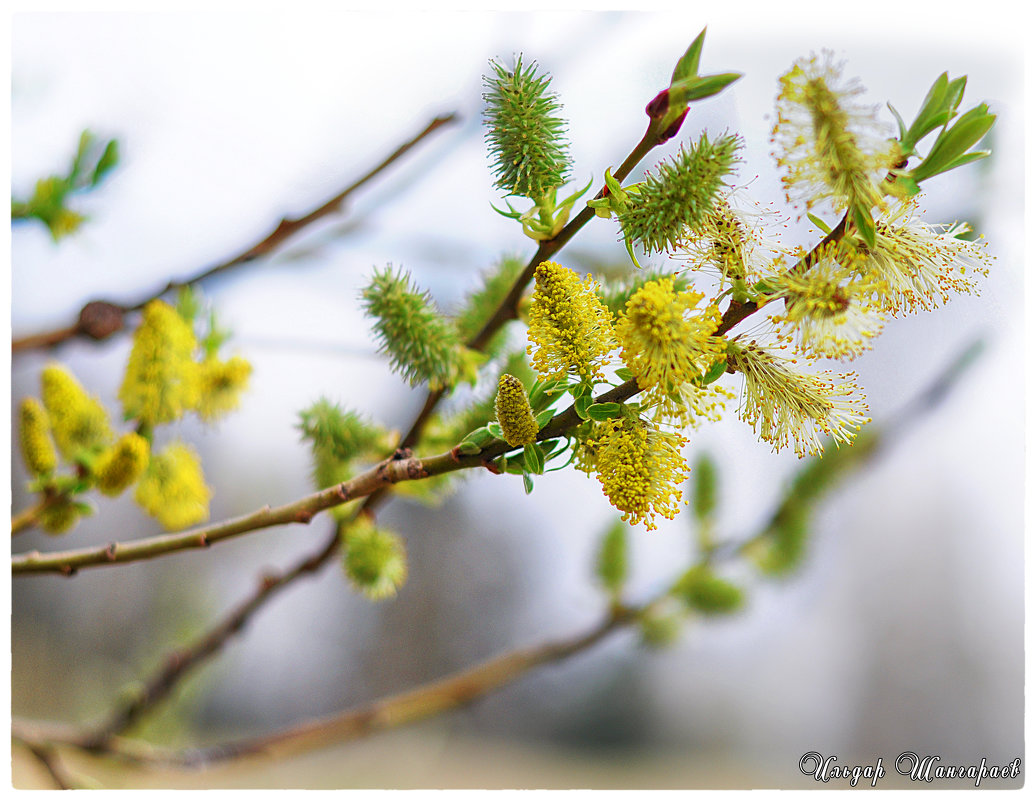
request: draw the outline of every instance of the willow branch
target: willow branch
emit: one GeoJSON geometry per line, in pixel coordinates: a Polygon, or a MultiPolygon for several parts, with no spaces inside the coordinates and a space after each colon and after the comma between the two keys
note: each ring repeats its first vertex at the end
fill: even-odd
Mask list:
{"type": "Polygon", "coordinates": [[[168,697],[187,673],[217,655],[231,637],[241,632],[253,615],[279,592],[303,576],[315,574],[337,550],[339,541],[337,525],[327,543],[318,551],[279,575],[270,573],[262,576],[256,589],[251,596],[235,608],[212,628],[190,644],[169,653],[153,676],[132,692],[126,701],[112,710],[105,720],[88,733],[79,738],[85,748],[97,751],[108,746],[116,736],[130,728],[141,717],[168,697]]]}
{"type": "Polygon", "coordinates": [[[37,524],[40,514],[46,509],[50,502],[46,497],[34,505],[25,509],[20,512],[13,515],[11,519],[11,524],[12,536],[16,535],[31,528],[37,524]]]}
{"type": "Polygon", "coordinates": [[[135,762],[169,766],[198,768],[249,756],[279,757],[327,744],[354,740],[382,730],[398,727],[473,702],[514,681],[537,667],[562,661],[591,648],[614,631],[634,623],[649,605],[639,607],[617,608],[590,630],[575,636],[508,653],[426,685],[329,717],[309,722],[270,735],[245,739],[203,748],[175,751],[147,747],[116,737],[100,746],[67,727],[16,720],[12,722],[13,738],[29,746],[53,747],[60,745],[117,756],[135,762]]]}
{"type": "MultiPolygon", "coordinates": [[[[86,734],[76,728],[14,721],[14,736],[31,748],[49,749],[60,744],[143,763],[159,763],[182,767],[203,765],[247,756],[284,754],[327,743],[346,741],[442,712],[485,695],[540,665],[559,661],[589,648],[615,629],[634,623],[666,596],[660,596],[637,607],[616,605],[601,624],[580,636],[507,654],[449,677],[360,708],[263,737],[248,739],[225,745],[179,752],[163,752],[119,736],[141,713],[169,694],[178,679],[190,668],[211,657],[228,637],[240,630],[248,618],[276,592],[304,574],[315,572],[335,551],[339,539],[336,532],[323,549],[280,576],[265,576],[255,596],[237,608],[225,621],[189,647],[170,655],[165,665],[127,706],[113,713],[102,727],[86,734]]],[[[829,486],[873,461],[886,443],[898,441],[897,430],[938,405],[981,351],[981,341],[971,344],[906,407],[872,433],[871,437],[837,462],[829,486]]],[[[779,503],[762,529],[750,537],[718,544],[708,557],[712,562],[743,556],[757,543],[768,537],[793,505],[802,501],[790,493],[779,503]]]]}
{"type": "Polygon", "coordinates": [[[57,758],[52,747],[35,743],[26,743],[26,747],[35,758],[47,772],[58,790],[63,790],[75,789],[75,785],[57,758]]]}
{"type": "Polygon", "coordinates": [[[12,352],[41,347],[52,347],[79,336],[100,341],[107,338],[123,328],[125,314],[142,309],[151,301],[179,288],[193,285],[216,275],[246,264],[269,254],[298,232],[315,222],[339,211],[349,196],[376,177],[434,132],[458,119],[455,113],[434,118],[419,134],[401,145],[380,163],[360,178],[324,203],[299,218],[283,218],[265,237],[228,260],[208,268],[186,279],[169,281],[162,289],[135,302],[123,304],[107,300],[92,301],[84,306],[75,325],[47,332],[14,339],[12,343],[12,352]]]}
{"type": "Polygon", "coordinates": [[[175,552],[206,547],[243,534],[275,526],[296,523],[309,523],[317,513],[370,494],[376,490],[406,480],[413,480],[485,464],[484,455],[467,456],[451,451],[446,453],[423,459],[400,453],[400,458],[389,459],[346,482],[324,489],[293,502],[277,507],[267,506],[249,514],[228,520],[179,532],[141,539],[110,543],[106,546],[42,554],[36,551],[12,557],[12,573],[16,575],[32,573],[56,573],[71,575],[81,568],[120,564],[150,559],[175,552]]]}

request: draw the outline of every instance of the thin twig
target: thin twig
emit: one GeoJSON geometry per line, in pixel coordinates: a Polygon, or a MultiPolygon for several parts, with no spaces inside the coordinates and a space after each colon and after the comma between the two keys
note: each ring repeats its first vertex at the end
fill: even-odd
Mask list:
{"type": "Polygon", "coordinates": [[[262,577],[255,592],[215,626],[192,643],[169,653],[158,671],[120,707],[113,709],[106,719],[90,733],[82,737],[85,747],[95,750],[103,749],[118,735],[129,729],[144,713],[153,709],[171,693],[186,674],[220,652],[226,642],[242,630],[253,614],[276,594],[302,576],[315,574],[336,550],[339,539],[337,525],[332,536],[320,550],[280,575],[268,574],[262,577]]]}
{"type": "MultiPolygon", "coordinates": [[[[249,756],[280,756],[320,745],[345,742],[451,709],[482,697],[539,666],[558,662],[592,647],[611,632],[634,623],[665,597],[665,593],[639,606],[616,605],[599,625],[576,637],[506,654],[448,677],[337,715],[293,727],[270,735],[203,748],[180,751],[164,751],[118,736],[144,711],[166,696],[187,670],[213,655],[273,593],[305,574],[314,572],[329,559],[338,541],[337,531],[324,548],[279,577],[265,577],[256,595],[237,608],[224,623],[198,640],[193,646],[172,655],[140,695],[121,710],[116,711],[102,728],[85,733],[73,727],[13,721],[13,736],[31,749],[49,750],[57,744],[122,758],[133,762],[195,768],[249,756]]],[[[852,450],[852,459],[840,462],[837,471],[842,477],[872,461],[882,450],[881,445],[898,440],[894,433],[902,425],[931,410],[947,393],[981,349],[981,343],[974,343],[936,377],[918,397],[873,433],[866,447],[852,450]]],[[[769,536],[789,504],[800,502],[790,494],[779,504],[762,530],[750,537],[721,544],[708,555],[713,562],[742,556],[756,543],[769,536]]]]}
{"type": "Polygon", "coordinates": [[[357,739],[381,730],[393,728],[470,703],[512,682],[539,666],[559,662],[587,650],[615,631],[634,623],[650,604],[639,607],[616,608],[602,621],[589,630],[575,636],[508,653],[426,685],[330,717],[312,721],[265,736],[245,739],[208,747],[176,751],[145,747],[119,737],[112,737],[102,743],[71,728],[17,720],[12,721],[12,736],[29,747],[51,747],[60,745],[124,758],[134,762],[177,767],[197,768],[249,756],[281,756],[320,745],[357,739]]]}
{"type": "Polygon", "coordinates": [[[31,528],[37,524],[39,516],[48,505],[48,500],[45,498],[34,505],[12,516],[11,521],[12,536],[16,535],[31,528]]]}
{"type": "Polygon", "coordinates": [[[16,575],[34,573],[56,573],[71,575],[81,568],[121,564],[150,559],[179,551],[208,547],[218,542],[250,532],[275,526],[296,523],[308,524],[318,512],[369,495],[376,490],[402,481],[413,480],[481,465],[489,456],[483,454],[468,456],[451,451],[446,453],[423,459],[405,456],[387,460],[346,482],[322,490],[290,503],[273,508],[267,506],[247,515],[184,531],[147,538],[110,543],[106,546],[42,554],[36,551],[12,556],[12,573],[16,575]]]}
{"type": "Polygon", "coordinates": [[[138,301],[122,304],[107,300],[92,301],[84,306],[76,325],[12,340],[12,352],[42,347],[52,347],[78,336],[99,340],[107,338],[124,327],[124,318],[127,313],[140,310],[150,302],[176,289],[195,284],[269,254],[305,227],[339,210],[350,195],[373,179],[431,134],[458,119],[455,113],[434,118],[419,134],[401,145],[380,163],[356,181],[327,201],[303,216],[296,218],[283,218],[268,235],[230,259],[202,271],[187,279],[170,281],[161,289],[138,301]]]}
{"type": "Polygon", "coordinates": [[[58,790],[65,790],[74,789],[75,785],[57,758],[52,747],[36,743],[26,743],[27,748],[48,773],[58,790]]]}

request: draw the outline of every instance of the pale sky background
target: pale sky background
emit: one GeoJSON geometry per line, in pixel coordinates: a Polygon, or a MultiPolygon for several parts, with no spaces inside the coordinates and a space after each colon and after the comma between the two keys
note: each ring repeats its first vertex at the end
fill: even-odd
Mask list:
{"type": "MultiPolygon", "coordinates": [[[[735,619],[690,626],[672,651],[646,656],[622,636],[582,664],[521,684],[430,731],[453,744],[524,741],[539,758],[572,722],[595,680],[636,681],[646,728],[639,747],[693,760],[712,754],[768,786],[802,786],[796,757],[811,748],[865,759],[935,748],[959,760],[1010,759],[1021,743],[1023,415],[1023,180],[1022,29],[989,12],[955,27],[930,23],[936,4],[867,4],[868,13],[823,3],[737,4],[737,11],[629,13],[328,12],[303,2],[282,15],[229,6],[218,14],[17,15],[12,24],[11,194],[27,195],[38,177],[66,168],[82,128],[119,138],[123,160],[101,189],[73,202],[91,218],[79,234],[55,246],[41,225],[12,230],[12,327],[16,336],[70,323],[90,298],[134,299],[228,257],[265,235],[282,216],[298,216],[337,192],[442,112],[457,111],[463,117],[356,196],[346,215],[315,226],[277,254],[204,286],[237,350],[255,364],[252,387],[239,412],[212,428],[186,423],[176,433],[197,444],[214,491],[213,520],[292,500],[309,491],[307,454],[294,427],[298,412],[322,394],[402,428],[422,402],[376,357],[356,297],[375,266],[401,265],[447,309],[454,308],[501,252],[532,253],[515,225],[497,215],[479,119],[485,62],[522,52],[552,74],[569,122],[574,182],[582,185],[622,159],[644,130],[643,105],[667,83],[675,61],[706,23],[702,72],[744,71],[730,91],[693,109],[677,142],[735,129],[747,142],[739,178],[761,202],[781,200],[768,142],[777,78],[797,58],[830,48],[868,88],[867,103],[890,102],[909,120],[937,74],[969,75],[963,108],[985,101],[997,116],[994,159],[931,181],[924,206],[930,223],[974,219],[997,258],[978,298],[959,298],[933,313],[890,322],[874,349],[854,363],[876,422],[893,415],[975,337],[986,339],[986,354],[945,403],[902,438],[876,466],[824,504],[806,567],[786,583],[751,585],[749,609],[735,619]]],[[[596,483],[568,471],[540,480],[528,499],[518,478],[475,477],[444,507],[431,511],[396,502],[383,515],[409,542],[413,585],[377,611],[348,590],[334,567],[270,605],[219,662],[202,671],[195,725],[260,731],[422,681],[510,648],[577,631],[598,619],[602,600],[589,575],[598,535],[613,516],[596,483]],[[387,660],[396,668],[387,678],[370,668],[387,660]],[[449,640],[432,654],[428,637],[449,640]],[[315,623],[344,620],[342,632],[315,623]]],[[[19,687],[19,670],[62,670],[61,639],[95,655],[70,680],[89,685],[63,708],[71,719],[90,716],[178,639],[159,598],[184,599],[197,627],[249,593],[264,565],[288,565],[323,541],[327,523],[264,532],[161,564],[84,573],[72,581],[28,578],[14,583],[15,714],[43,714],[49,705],[19,687]],[[110,613],[127,627],[126,648],[108,645],[110,613]],[[48,622],[24,629],[26,614],[48,622]]],[[[688,455],[709,451],[721,464],[724,533],[746,534],[766,518],[797,461],[792,453],[773,454],[733,415],[693,436],[688,455]]],[[[689,546],[689,514],[654,532],[635,531],[634,601],[657,590],[689,546]]],[[[60,540],[27,534],[14,549],[80,547],[117,538],[151,535],[159,529],[123,498],[60,540]]],[[[130,341],[124,336],[100,345],[76,342],[54,352],[112,409],[130,341]]],[[[625,258],[614,222],[593,221],[559,258],[577,268],[625,258]]],[[[12,363],[12,402],[36,392],[44,354],[30,354],[12,363]]],[[[22,466],[13,458],[15,509],[25,505],[22,466]]],[[[608,704],[607,691],[584,703],[608,704]]]]}

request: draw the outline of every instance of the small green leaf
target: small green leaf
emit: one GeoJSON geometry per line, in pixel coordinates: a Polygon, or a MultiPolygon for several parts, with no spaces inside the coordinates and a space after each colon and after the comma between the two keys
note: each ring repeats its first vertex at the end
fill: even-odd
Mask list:
{"type": "Polygon", "coordinates": [[[529,402],[534,411],[538,412],[555,400],[556,396],[563,392],[565,385],[564,380],[553,379],[549,381],[536,381],[529,393],[529,402]]]}
{"type": "Polygon", "coordinates": [[[119,158],[119,149],[117,139],[111,139],[107,144],[95,168],[90,182],[91,186],[95,186],[100,183],[111,170],[118,164],[119,158]]]}
{"type": "Polygon", "coordinates": [[[670,87],[669,102],[671,108],[682,108],[691,102],[709,97],[718,94],[729,85],[742,77],[743,73],[724,73],[720,74],[690,78],[674,84],[670,87]]]}
{"type": "Polygon", "coordinates": [[[595,403],[590,405],[586,410],[587,418],[600,422],[618,416],[621,411],[621,404],[614,402],[607,403],[595,403]]]}
{"type": "Polygon", "coordinates": [[[525,464],[529,472],[536,474],[542,474],[544,469],[544,455],[542,449],[535,443],[524,445],[524,458],[525,464]]]}
{"type": "Polygon", "coordinates": [[[811,213],[807,213],[808,219],[822,231],[825,235],[829,235],[832,229],[820,218],[811,213]]]}
{"type": "Polygon", "coordinates": [[[953,126],[942,132],[927,156],[909,175],[918,183],[953,168],[954,164],[965,163],[958,161],[971,147],[979,142],[995,123],[996,115],[989,114],[986,104],[981,104],[961,116],[953,126]]]}
{"type": "Polygon", "coordinates": [[[700,58],[707,29],[708,28],[704,28],[689,47],[685,53],[678,62],[672,75],[671,85],[679,81],[690,77],[697,76],[699,68],[700,58]]]}
{"type": "Polygon", "coordinates": [[[468,444],[473,445],[479,450],[494,439],[494,434],[489,430],[489,426],[487,425],[474,430],[464,437],[460,445],[468,444]]]}
{"type": "Polygon", "coordinates": [[[494,421],[495,422],[489,422],[486,426],[486,428],[492,436],[496,439],[503,439],[503,433],[499,423],[494,421]]]}
{"type": "Polygon", "coordinates": [[[592,396],[588,395],[581,395],[574,400],[574,407],[577,414],[583,421],[589,418],[588,411],[589,406],[594,402],[592,396]]]}
{"type": "Polygon", "coordinates": [[[625,382],[633,379],[634,375],[630,369],[625,367],[620,367],[615,372],[616,376],[622,381],[625,382]]]}
{"type": "Polygon", "coordinates": [[[531,476],[527,473],[523,473],[522,476],[524,489],[526,494],[531,494],[533,490],[533,481],[531,476]]]}
{"type": "Polygon", "coordinates": [[[870,209],[857,203],[852,208],[852,219],[861,237],[868,247],[874,248],[876,239],[876,232],[870,209]]]}
{"type": "Polygon", "coordinates": [[[536,424],[537,422],[538,429],[541,429],[554,418],[555,413],[552,409],[548,409],[542,412],[541,412],[535,416],[536,424]]]}
{"type": "Polygon", "coordinates": [[[703,386],[713,383],[726,373],[727,367],[727,362],[726,358],[722,358],[714,363],[700,380],[700,384],[703,386]]]}
{"type": "MultiPolygon", "coordinates": [[[[898,138],[901,144],[906,137],[907,129],[901,116],[895,108],[890,103],[886,103],[887,107],[896,119],[898,130],[898,138]]],[[[812,215],[808,215],[808,216],[812,219],[812,215]]]]}

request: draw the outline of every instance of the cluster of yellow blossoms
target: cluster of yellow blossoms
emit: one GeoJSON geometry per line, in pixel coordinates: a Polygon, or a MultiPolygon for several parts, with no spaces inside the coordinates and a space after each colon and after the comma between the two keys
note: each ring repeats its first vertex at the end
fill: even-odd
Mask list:
{"type": "MultiPolygon", "coordinates": [[[[767,214],[739,209],[738,193],[721,189],[708,212],[679,238],[680,255],[692,270],[715,273],[720,297],[731,296],[734,303],[768,310],[770,329],[756,325],[751,335],[729,335],[717,302],[692,289],[677,290],[672,277],[646,281],[613,319],[601,302],[597,283],[551,261],[539,264],[528,317],[531,363],[543,380],[564,379],[577,402],[589,400],[609,368],[634,379],[639,400],[607,404],[576,429],[575,466],[599,479],[607,497],[627,521],[655,528],[655,516],[675,516],[688,470],[680,451],[685,427],[719,417],[724,397],[736,397],[713,383],[725,373],[739,374],[743,381],[738,415],[776,450],[790,446],[799,457],[822,452],[825,440],[848,445],[869,418],[855,375],[800,370],[797,362],[822,358],[853,359],[868,349],[891,315],[937,307],[954,292],[972,292],[986,265],[983,245],[960,238],[968,226],[937,227],[920,222],[916,198],[906,198],[886,176],[904,161],[895,141],[883,136],[871,110],[857,105],[858,85],[842,83],[838,66],[816,58],[798,63],[782,78],[774,136],[788,201],[804,200],[808,209],[825,202],[845,216],[837,231],[825,227],[826,240],[813,250],[786,250],[766,234],[767,214]]],[[[513,446],[535,441],[535,428],[507,440],[513,446]]],[[[500,385],[511,406],[520,387],[500,385]]]]}
{"type": "Polygon", "coordinates": [[[115,437],[107,411],[100,401],[88,394],[68,370],[57,364],[48,365],[41,374],[41,402],[26,397],[20,405],[20,441],[24,461],[42,498],[39,525],[52,534],[68,530],[90,508],[73,498],[93,486],[107,496],[117,496],[136,484],[135,501],[168,529],[179,529],[207,519],[210,494],[195,450],[176,440],[157,453],[153,449],[154,426],[172,423],[192,411],[208,422],[235,408],[252,370],[248,362],[239,356],[224,361],[199,344],[190,324],[172,307],[157,299],[145,307],[133,344],[119,394],[126,420],[136,422],[136,429],[115,437]],[[62,460],[73,468],[71,475],[56,474],[62,460]]]}

